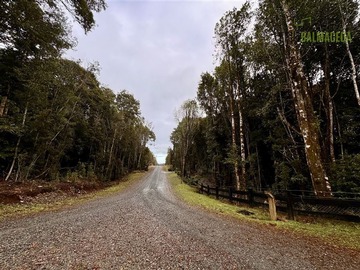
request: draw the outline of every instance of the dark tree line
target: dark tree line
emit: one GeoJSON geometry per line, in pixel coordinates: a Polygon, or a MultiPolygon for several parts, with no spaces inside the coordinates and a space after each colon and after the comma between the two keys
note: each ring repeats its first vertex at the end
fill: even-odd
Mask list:
{"type": "MultiPolygon", "coordinates": [[[[218,65],[213,72],[206,72],[201,75],[197,93],[197,101],[192,101],[206,116],[183,117],[171,137],[173,147],[168,150],[167,163],[172,165],[184,176],[197,174],[205,176],[218,186],[233,186],[238,189],[254,188],[259,189],[269,188],[313,190],[317,196],[330,196],[333,191],[360,192],[360,108],[358,88],[360,53],[358,2],[349,0],[311,1],[281,0],[272,1],[262,0],[254,12],[248,2],[239,9],[235,8],[224,15],[216,25],[215,30],[218,65]],[[333,42],[301,42],[301,32],[340,32],[351,32],[351,41],[333,42]],[[183,130],[189,120],[194,123],[190,142],[184,143],[183,130]],[[311,18],[299,26],[302,19],[311,18]],[[186,155],[182,149],[187,144],[186,155]],[[249,28],[251,19],[255,25],[249,28]]],[[[182,110],[189,109],[183,106],[182,110]]]]}
{"type": "Polygon", "coordinates": [[[1,1],[0,8],[0,178],[8,181],[13,180],[45,179],[50,180],[62,178],[74,173],[81,177],[108,180],[117,178],[134,169],[143,169],[152,163],[156,163],[154,156],[146,145],[149,140],[155,140],[155,136],[150,126],[141,115],[139,102],[128,92],[124,90],[116,94],[110,89],[102,87],[96,77],[97,69],[95,64],[85,69],[78,63],[62,58],[63,51],[72,47],[74,43],[70,36],[64,13],[66,9],[86,31],[90,31],[94,25],[93,12],[98,12],[106,8],[104,0],[64,1],[55,1],[15,0],[13,1],[1,1]]]}

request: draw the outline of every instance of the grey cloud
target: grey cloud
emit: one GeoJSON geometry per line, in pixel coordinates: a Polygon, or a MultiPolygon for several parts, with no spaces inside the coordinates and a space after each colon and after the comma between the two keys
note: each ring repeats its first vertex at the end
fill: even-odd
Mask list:
{"type": "Polygon", "coordinates": [[[95,17],[98,27],[85,36],[79,26],[74,26],[73,31],[78,40],[78,45],[75,51],[68,51],[65,56],[75,59],[82,59],[84,63],[96,61],[100,62],[101,70],[99,80],[105,85],[117,92],[123,89],[130,91],[140,102],[143,115],[147,121],[152,122],[157,138],[156,144],[149,146],[158,158],[159,162],[163,162],[170,143],[169,138],[172,130],[176,125],[174,118],[174,111],[187,99],[196,97],[197,86],[202,72],[213,70],[213,56],[214,48],[213,31],[215,24],[226,11],[232,9],[234,5],[239,5],[239,1],[108,1],[108,9],[95,17]]]}

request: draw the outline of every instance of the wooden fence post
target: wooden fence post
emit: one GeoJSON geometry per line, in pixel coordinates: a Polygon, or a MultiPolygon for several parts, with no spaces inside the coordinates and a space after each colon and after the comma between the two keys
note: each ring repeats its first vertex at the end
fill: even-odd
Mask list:
{"type": "Polygon", "coordinates": [[[287,207],[288,219],[291,220],[295,220],[293,206],[293,200],[292,195],[290,191],[287,191],[287,207]]]}
{"type": "Polygon", "coordinates": [[[210,187],[211,186],[207,185],[207,195],[210,195],[210,187]]]}
{"type": "Polygon", "coordinates": [[[276,205],[275,201],[275,197],[269,192],[265,192],[265,193],[268,197],[269,211],[271,220],[276,221],[277,219],[276,205]]]}
{"type": "Polygon", "coordinates": [[[248,197],[249,205],[252,206],[254,205],[254,195],[253,190],[252,188],[248,188],[248,197]]]}
{"type": "Polygon", "coordinates": [[[220,187],[216,186],[216,199],[219,199],[219,188],[220,187]]]}
{"type": "Polygon", "coordinates": [[[229,189],[229,201],[232,202],[233,196],[233,190],[231,186],[229,189]]]}

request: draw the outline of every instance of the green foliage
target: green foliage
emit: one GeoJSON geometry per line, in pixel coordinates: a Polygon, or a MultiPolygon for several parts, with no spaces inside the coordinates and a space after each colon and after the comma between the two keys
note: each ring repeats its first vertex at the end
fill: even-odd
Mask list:
{"type": "Polygon", "coordinates": [[[18,54],[27,56],[34,55],[41,55],[44,57],[51,55],[57,55],[63,49],[71,47],[71,43],[68,37],[68,30],[65,21],[64,13],[57,9],[47,9],[37,1],[31,0],[11,0],[9,1],[2,1],[0,5],[0,42],[4,45],[6,50],[15,50],[18,54]]]}
{"type": "Polygon", "coordinates": [[[346,155],[341,159],[337,160],[333,165],[331,169],[331,182],[333,191],[360,193],[360,154],[355,155],[346,155]]]}
{"type": "Polygon", "coordinates": [[[6,180],[17,180],[39,179],[54,180],[65,178],[75,181],[81,179],[96,180],[94,179],[110,180],[118,178],[135,169],[146,169],[149,164],[156,164],[156,160],[146,145],[150,141],[154,141],[155,137],[150,124],[146,123],[140,112],[140,103],[126,89],[115,95],[111,89],[101,87],[96,77],[97,67],[93,65],[86,69],[78,63],[61,58],[61,52],[72,46],[63,10],[67,9],[87,32],[94,26],[93,12],[99,12],[105,8],[105,2],[101,0],[63,1],[43,0],[1,1],[0,8],[0,44],[0,72],[6,76],[0,76],[0,177],[6,180]]]}
{"type": "MultiPolygon", "coordinates": [[[[270,188],[312,190],[311,171],[304,141],[304,133],[299,124],[299,111],[292,91],[291,72],[286,64],[289,60],[287,43],[288,31],[282,1],[266,1],[260,1],[257,11],[252,12],[250,4],[246,2],[241,8],[227,11],[215,26],[215,33],[218,65],[213,72],[205,72],[201,75],[197,93],[197,100],[205,115],[199,122],[189,151],[187,169],[191,175],[201,174],[214,184],[222,186],[234,185],[236,179],[234,167],[236,163],[240,172],[245,166],[247,185],[259,189],[270,188]],[[240,111],[243,118],[243,131],[245,140],[241,146],[240,119],[240,111]],[[235,127],[235,148],[233,142],[232,121],[235,127]],[[249,22],[254,14],[256,14],[254,28],[249,22]],[[245,159],[241,156],[245,151],[245,159]]],[[[343,22],[346,21],[346,27],[353,35],[353,40],[350,44],[350,49],[355,60],[355,65],[359,67],[360,51],[359,41],[360,25],[358,20],[359,6],[357,1],[323,1],[303,2],[295,0],[286,1],[289,7],[291,20],[296,24],[311,16],[311,21],[296,29],[294,38],[309,89],[309,108],[315,112],[312,121],[320,140],[317,144],[321,150],[319,160],[323,165],[334,191],[359,192],[360,182],[359,176],[360,130],[360,109],[356,101],[351,75],[352,71],[345,43],[300,43],[300,31],[341,31],[343,22]],[[334,155],[330,156],[332,147],[334,155]]],[[[172,134],[173,148],[168,151],[167,164],[174,166],[176,170],[180,170],[180,150],[183,140],[180,135],[182,125],[181,121],[172,134]]]]}
{"type": "Polygon", "coordinates": [[[180,174],[184,177],[188,175],[191,171],[195,165],[192,157],[194,152],[195,138],[199,129],[200,124],[199,109],[197,102],[194,100],[187,100],[182,104],[180,109],[176,113],[176,119],[178,122],[178,126],[172,131],[170,139],[174,147],[173,152],[169,151],[167,159],[173,165],[175,169],[180,171],[180,174]]]}

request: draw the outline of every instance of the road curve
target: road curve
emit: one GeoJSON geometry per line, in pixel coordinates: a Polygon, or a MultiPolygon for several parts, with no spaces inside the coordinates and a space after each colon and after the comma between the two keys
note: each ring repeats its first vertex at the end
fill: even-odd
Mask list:
{"type": "Polygon", "coordinates": [[[146,175],[144,179],[122,193],[90,202],[74,208],[0,223],[0,269],[209,269],[360,269],[360,253],[318,244],[308,239],[303,239],[289,233],[282,232],[270,227],[227,219],[186,205],[175,198],[166,179],[166,173],[162,172],[161,167],[157,167],[146,175]]]}

